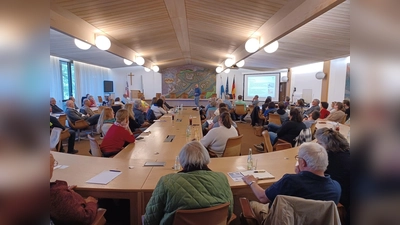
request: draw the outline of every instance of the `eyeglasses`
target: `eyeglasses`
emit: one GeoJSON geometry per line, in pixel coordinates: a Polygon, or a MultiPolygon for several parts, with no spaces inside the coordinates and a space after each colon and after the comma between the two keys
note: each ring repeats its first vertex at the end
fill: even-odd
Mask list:
{"type": "Polygon", "coordinates": [[[305,160],[297,155],[295,157],[296,160],[302,159],[305,160]]]}
{"type": "Polygon", "coordinates": [[[53,166],[54,167],[56,167],[58,165],[58,161],[56,160],[55,159],[53,166]]]}

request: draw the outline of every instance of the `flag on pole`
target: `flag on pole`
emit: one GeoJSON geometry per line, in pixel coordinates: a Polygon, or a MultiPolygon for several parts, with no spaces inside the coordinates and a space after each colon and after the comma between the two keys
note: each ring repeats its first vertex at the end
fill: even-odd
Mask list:
{"type": "Polygon", "coordinates": [[[229,93],[228,80],[228,76],[226,82],[225,94],[228,95],[229,93]]]}
{"type": "Polygon", "coordinates": [[[221,84],[220,93],[220,97],[221,99],[225,91],[224,90],[224,86],[222,82],[222,76],[220,77],[221,79],[221,84]]]}
{"type": "Polygon", "coordinates": [[[235,77],[234,75],[232,86],[232,93],[231,91],[232,95],[232,98],[235,99],[236,90],[235,87],[235,77]]]}
{"type": "Polygon", "coordinates": [[[127,97],[129,97],[129,88],[128,81],[126,81],[126,85],[125,89],[127,97]]]}

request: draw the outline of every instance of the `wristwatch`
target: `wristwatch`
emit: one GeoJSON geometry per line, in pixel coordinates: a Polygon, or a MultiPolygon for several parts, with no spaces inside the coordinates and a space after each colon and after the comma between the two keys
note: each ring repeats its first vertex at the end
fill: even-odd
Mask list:
{"type": "Polygon", "coordinates": [[[247,185],[251,186],[255,181],[252,181],[247,185]]]}

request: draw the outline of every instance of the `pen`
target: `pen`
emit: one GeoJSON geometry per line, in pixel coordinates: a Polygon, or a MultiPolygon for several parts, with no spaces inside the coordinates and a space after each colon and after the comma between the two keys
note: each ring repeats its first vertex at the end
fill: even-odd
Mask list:
{"type": "Polygon", "coordinates": [[[264,170],[255,170],[254,173],[263,173],[267,171],[264,170]]]}
{"type": "Polygon", "coordinates": [[[122,171],[116,170],[108,170],[111,172],[120,172],[122,171]]]}

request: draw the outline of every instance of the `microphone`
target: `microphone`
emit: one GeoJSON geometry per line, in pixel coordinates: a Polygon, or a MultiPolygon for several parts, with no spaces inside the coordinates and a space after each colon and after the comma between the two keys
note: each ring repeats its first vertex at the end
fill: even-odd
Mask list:
{"type": "Polygon", "coordinates": [[[296,87],[294,87],[293,92],[297,91],[296,90],[296,87]]]}

